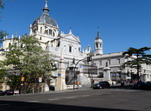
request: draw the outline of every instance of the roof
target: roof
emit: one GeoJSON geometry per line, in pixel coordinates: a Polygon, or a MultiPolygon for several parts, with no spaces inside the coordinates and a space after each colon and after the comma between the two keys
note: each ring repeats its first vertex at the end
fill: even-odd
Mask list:
{"type": "Polygon", "coordinates": [[[43,15],[41,16],[34,21],[32,25],[37,24],[39,23],[37,22],[41,23],[44,23],[49,24],[53,26],[58,27],[58,26],[55,20],[48,15],[43,15]]]}
{"type": "Polygon", "coordinates": [[[49,16],[49,9],[47,3],[47,2],[46,0],[45,7],[41,10],[43,10],[42,16],[41,16],[35,20],[32,24],[32,25],[40,23],[45,23],[53,26],[58,27],[58,26],[55,20],[49,16]]]}
{"type": "Polygon", "coordinates": [[[97,36],[95,40],[101,39],[100,34],[100,32],[98,30],[97,36]]]}

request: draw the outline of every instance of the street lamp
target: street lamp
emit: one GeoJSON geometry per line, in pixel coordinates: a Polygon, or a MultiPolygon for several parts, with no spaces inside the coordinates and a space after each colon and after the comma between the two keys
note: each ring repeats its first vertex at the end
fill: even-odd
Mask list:
{"type": "MultiPolygon", "coordinates": [[[[75,62],[75,58],[74,57],[72,63],[73,64],[73,67],[71,67],[73,69],[73,75],[74,77],[73,77],[74,79],[73,80],[74,80],[74,84],[73,84],[74,86],[73,86],[73,89],[75,89],[75,86],[77,82],[77,75],[76,75],[76,69],[78,64],[79,64],[79,62],[80,62],[86,59],[82,59],[77,61],[77,62],[75,62]]],[[[92,61],[92,56],[91,55],[87,56],[86,61],[89,63],[90,61],[92,61]]],[[[89,73],[89,68],[88,68],[88,73],[89,73]]],[[[92,82],[91,82],[91,85],[92,85],[92,82]]],[[[89,75],[90,76],[90,75],[89,75]]],[[[92,81],[92,80],[91,80],[92,81]]]]}
{"type": "Polygon", "coordinates": [[[75,86],[77,82],[77,78],[76,71],[77,66],[79,63],[80,62],[84,60],[85,59],[78,60],[75,64],[75,58],[73,58],[73,62],[71,63],[73,63],[73,67],[71,68],[73,68],[74,78],[74,84],[73,89],[75,89],[75,86]]]}

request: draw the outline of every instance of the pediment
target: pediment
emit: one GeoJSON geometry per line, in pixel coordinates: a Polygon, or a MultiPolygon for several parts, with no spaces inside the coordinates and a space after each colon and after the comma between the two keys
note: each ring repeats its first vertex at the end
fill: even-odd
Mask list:
{"type": "Polygon", "coordinates": [[[80,41],[78,37],[76,37],[72,34],[67,34],[62,37],[60,38],[63,39],[68,39],[66,40],[74,41],[80,43],[80,41]]]}

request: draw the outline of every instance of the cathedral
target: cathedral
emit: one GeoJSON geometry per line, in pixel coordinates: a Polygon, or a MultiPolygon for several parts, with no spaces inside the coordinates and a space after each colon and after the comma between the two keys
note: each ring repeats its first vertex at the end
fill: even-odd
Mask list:
{"type": "MultiPolygon", "coordinates": [[[[71,29],[70,28],[69,33],[66,34],[59,30],[59,27],[57,23],[49,14],[49,10],[48,5],[46,0],[44,8],[42,10],[42,15],[33,21],[33,22],[30,26],[30,36],[35,36],[40,42],[41,47],[45,50],[49,52],[53,55],[55,61],[54,64],[56,68],[56,70],[51,74],[53,74],[50,81],[50,85],[56,87],[60,89],[60,90],[64,90],[71,86],[75,84],[75,81],[80,81],[81,87],[90,87],[92,83],[92,82],[96,82],[101,80],[105,80],[110,82],[114,82],[116,83],[122,79],[123,80],[127,81],[132,79],[134,74],[136,74],[136,70],[131,68],[129,68],[121,69],[120,67],[123,63],[127,61],[127,59],[121,54],[124,52],[113,53],[107,54],[103,54],[103,42],[99,30],[94,41],[94,50],[92,53],[90,45],[85,49],[87,50],[83,50],[80,41],[79,37],[73,34],[71,29]],[[104,73],[106,69],[110,72],[108,74],[104,73]],[[91,57],[90,61],[87,57],[91,57]],[[58,87],[57,86],[59,83],[58,87]],[[62,85],[61,87],[59,86],[62,85]]],[[[143,65],[141,72],[141,79],[144,81],[150,81],[151,79],[151,66],[150,66],[143,64],[142,67],[143,65]]],[[[12,42],[13,36],[10,38],[5,37],[3,43],[2,49],[6,50],[10,43],[12,42]]],[[[46,87],[46,91],[50,90],[46,87]]],[[[3,59],[2,56],[0,59],[3,59]]]]}

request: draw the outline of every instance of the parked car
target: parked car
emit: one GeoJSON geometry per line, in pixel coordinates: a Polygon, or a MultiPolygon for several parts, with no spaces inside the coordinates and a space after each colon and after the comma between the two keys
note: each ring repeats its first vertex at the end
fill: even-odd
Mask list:
{"type": "Polygon", "coordinates": [[[145,89],[146,87],[146,83],[141,81],[137,81],[139,82],[133,84],[133,88],[136,89],[145,89]]]}
{"type": "Polygon", "coordinates": [[[107,81],[101,81],[93,85],[93,89],[98,89],[109,88],[110,86],[109,82],[107,81]]]}
{"type": "Polygon", "coordinates": [[[146,84],[146,89],[151,89],[151,81],[147,81],[146,84]]]}
{"type": "Polygon", "coordinates": [[[4,95],[13,95],[15,93],[11,90],[5,90],[4,93],[4,95]]]}
{"type": "Polygon", "coordinates": [[[4,91],[0,90],[0,96],[3,96],[4,95],[4,91]]]}

